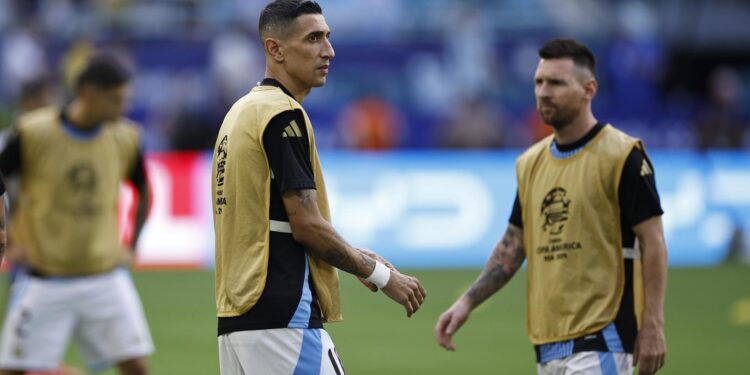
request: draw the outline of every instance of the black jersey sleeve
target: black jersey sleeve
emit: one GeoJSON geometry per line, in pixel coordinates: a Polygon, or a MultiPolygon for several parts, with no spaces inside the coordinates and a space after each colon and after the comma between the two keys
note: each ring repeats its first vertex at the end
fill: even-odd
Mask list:
{"type": "Polygon", "coordinates": [[[136,157],[135,165],[128,178],[135,186],[141,186],[147,183],[147,178],[145,169],[143,154],[139,151],[136,157]]]}
{"type": "Polygon", "coordinates": [[[4,177],[8,177],[17,173],[21,170],[21,142],[19,133],[14,129],[8,133],[5,145],[0,153],[0,171],[4,177]]]}
{"type": "Polygon", "coordinates": [[[618,190],[621,215],[623,222],[623,227],[630,228],[646,220],[663,214],[659,196],[657,191],[653,167],[651,163],[640,149],[634,148],[629,155],[624,166],[618,190]]]}
{"type": "Polygon", "coordinates": [[[300,111],[286,111],[274,117],[264,131],[263,140],[266,153],[272,173],[272,177],[275,181],[281,195],[290,189],[316,189],[310,158],[310,147],[304,117],[300,111]]]}
{"type": "Polygon", "coordinates": [[[519,197],[517,190],[514,201],[511,215],[509,219],[509,223],[514,225],[520,228],[523,228],[522,216],[522,212],[519,197]]]}

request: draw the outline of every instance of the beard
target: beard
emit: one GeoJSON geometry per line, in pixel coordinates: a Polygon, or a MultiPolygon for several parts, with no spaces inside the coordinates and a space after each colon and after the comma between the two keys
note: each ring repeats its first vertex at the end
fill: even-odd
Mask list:
{"type": "Polygon", "coordinates": [[[544,103],[544,111],[540,104],[537,107],[538,112],[545,124],[547,124],[558,130],[564,128],[576,118],[579,112],[579,108],[562,108],[557,105],[550,103],[544,103]]]}

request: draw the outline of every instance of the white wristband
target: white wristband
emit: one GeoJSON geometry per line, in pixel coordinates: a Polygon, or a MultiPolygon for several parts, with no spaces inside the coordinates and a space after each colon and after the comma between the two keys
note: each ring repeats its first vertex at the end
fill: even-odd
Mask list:
{"type": "Polygon", "coordinates": [[[380,262],[376,261],[375,267],[372,273],[366,280],[374,284],[379,288],[383,289],[387,285],[390,278],[391,273],[389,268],[380,262]]]}

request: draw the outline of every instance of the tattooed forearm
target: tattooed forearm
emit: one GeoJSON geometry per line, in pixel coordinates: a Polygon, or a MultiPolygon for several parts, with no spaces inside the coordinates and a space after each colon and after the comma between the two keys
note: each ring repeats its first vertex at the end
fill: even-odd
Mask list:
{"type": "Polygon", "coordinates": [[[355,273],[357,268],[355,263],[351,257],[347,253],[336,250],[327,250],[318,252],[317,251],[317,255],[329,264],[342,270],[351,273],[355,273]]]}
{"type": "Polygon", "coordinates": [[[364,269],[364,274],[360,275],[364,277],[370,276],[371,273],[370,270],[374,270],[376,264],[375,260],[368,256],[364,253],[363,252],[359,252],[359,256],[361,260],[361,264],[365,266],[364,269]]]}
{"type": "Polygon", "coordinates": [[[493,253],[483,271],[467,292],[466,295],[471,302],[472,307],[476,307],[505,285],[512,277],[521,265],[525,257],[523,245],[522,229],[510,224],[501,241],[497,245],[493,253]]]}
{"type": "Polygon", "coordinates": [[[316,254],[329,264],[346,272],[359,276],[366,277],[375,266],[375,262],[364,254],[362,253],[353,256],[345,251],[332,249],[324,251],[316,252],[316,254]]]}
{"type": "Polygon", "coordinates": [[[309,189],[304,190],[288,190],[283,196],[287,213],[292,229],[294,239],[305,246],[312,255],[341,270],[355,275],[365,277],[370,275],[375,266],[375,262],[365,254],[353,248],[336,232],[332,225],[323,218],[318,209],[316,191],[309,189]]]}

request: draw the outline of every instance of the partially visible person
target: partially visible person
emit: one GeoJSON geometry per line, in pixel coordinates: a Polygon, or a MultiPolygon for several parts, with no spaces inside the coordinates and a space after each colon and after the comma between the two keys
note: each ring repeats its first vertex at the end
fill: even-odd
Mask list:
{"type": "Polygon", "coordinates": [[[47,75],[41,75],[21,84],[19,98],[17,102],[17,109],[19,116],[50,105],[53,103],[53,88],[50,79],[47,75]]]}
{"type": "Polygon", "coordinates": [[[405,129],[403,117],[397,107],[386,100],[375,95],[366,95],[348,104],[342,111],[337,121],[337,127],[344,147],[357,150],[388,150],[398,147],[405,138],[405,129]]]}
{"type": "MultiPolygon", "coordinates": [[[[38,109],[44,108],[53,104],[53,88],[47,75],[41,75],[22,84],[16,104],[15,119],[19,118],[38,109]]],[[[11,265],[9,286],[12,285],[14,280],[21,268],[25,263],[25,256],[21,247],[8,245],[6,251],[6,261],[11,265]]],[[[12,227],[13,223],[13,208],[17,206],[19,190],[19,180],[16,175],[11,178],[6,178],[4,182],[7,192],[6,197],[10,212],[8,223],[8,227],[12,227]]],[[[0,134],[3,149],[9,140],[15,133],[14,127],[9,127],[0,134]]]]}
{"type": "Polygon", "coordinates": [[[13,291],[13,300],[6,315],[0,340],[0,374],[20,374],[33,371],[55,371],[61,362],[71,336],[75,338],[88,367],[95,372],[115,365],[123,375],[148,374],[146,357],[153,352],[153,345],[140,301],[127,268],[147,214],[149,194],[137,126],[123,117],[129,86],[130,74],[119,61],[110,56],[102,55],[91,59],[76,80],[74,101],[62,108],[48,107],[35,110],[20,117],[0,157],[0,170],[4,176],[19,175],[20,193],[10,237],[26,256],[27,271],[19,276],[13,291]],[[136,211],[134,237],[129,250],[120,244],[117,219],[118,197],[121,183],[129,179],[137,188],[140,196],[136,211]]]}
{"type": "Polygon", "coordinates": [[[705,150],[714,148],[737,149],[744,147],[750,132],[746,129],[750,128],[750,122],[742,112],[741,100],[742,92],[742,85],[740,76],[735,70],[726,66],[722,66],[713,71],[709,78],[708,84],[709,88],[709,100],[706,109],[697,116],[695,127],[699,150],[705,150]]]}
{"type": "Polygon", "coordinates": [[[267,5],[260,15],[259,33],[266,57],[265,79],[232,106],[225,117],[216,141],[212,171],[212,190],[216,256],[215,279],[220,374],[258,374],[341,375],[344,370],[333,343],[322,324],[342,320],[339,284],[337,268],[359,277],[373,291],[382,290],[384,294],[404,307],[408,317],[417,312],[427,296],[418,279],[400,273],[375,253],[353,247],[338,234],[332,225],[324,180],[311,123],[301,103],[313,88],[325,85],[334,51],[330,41],[330,30],[317,3],[303,0],[276,0],[267,5]]]}
{"type": "Polygon", "coordinates": [[[445,148],[468,149],[495,149],[503,147],[505,138],[505,120],[500,112],[486,103],[481,96],[464,98],[459,104],[446,122],[440,128],[438,145],[445,148]]]}
{"type": "Polygon", "coordinates": [[[661,219],[662,211],[656,187],[653,168],[640,141],[597,119],[592,112],[591,103],[597,92],[595,57],[587,47],[573,40],[557,39],[545,44],[539,51],[540,58],[535,75],[535,93],[538,110],[544,122],[553,128],[553,134],[529,148],[518,158],[516,163],[518,190],[506,233],[496,246],[482,273],[466,292],[439,319],[435,328],[437,343],[448,350],[455,350],[452,338],[474,309],[505,285],[527,259],[528,290],[527,329],[536,353],[538,374],[594,374],[631,375],[636,364],[641,375],[653,374],[663,367],[666,359],[663,310],[667,276],[667,258],[661,219]]]}
{"type": "Polygon", "coordinates": [[[7,242],[6,221],[5,198],[6,188],[3,182],[3,178],[0,178],[0,264],[3,262],[6,249],[7,242]]]}
{"type": "MultiPolygon", "coordinates": [[[[48,75],[41,75],[22,84],[16,106],[15,119],[19,118],[32,111],[52,105],[53,101],[53,86],[48,75]]],[[[7,306],[13,288],[18,275],[26,272],[26,255],[21,246],[14,246],[6,241],[5,246],[5,262],[9,265],[8,280],[8,291],[3,305],[7,306]]],[[[2,204],[8,203],[8,212],[3,212],[2,228],[4,237],[8,229],[13,227],[13,208],[18,205],[19,180],[16,176],[5,181],[6,194],[2,204]]],[[[27,375],[82,375],[80,369],[63,363],[57,369],[49,371],[36,371],[27,373],[27,375]]],[[[8,137],[15,133],[12,127],[5,130],[0,136],[4,147],[8,137]]]]}

